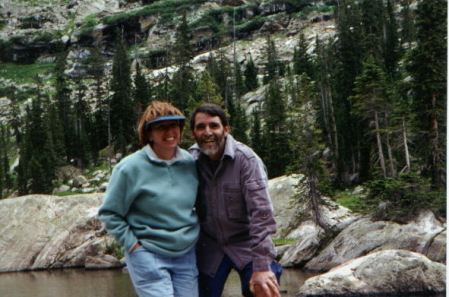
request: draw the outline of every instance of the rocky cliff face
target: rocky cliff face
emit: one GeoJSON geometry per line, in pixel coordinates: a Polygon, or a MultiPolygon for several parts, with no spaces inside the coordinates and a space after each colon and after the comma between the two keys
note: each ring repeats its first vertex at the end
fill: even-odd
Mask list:
{"type": "MultiPolygon", "coordinates": [[[[44,60],[55,53],[57,41],[62,41],[66,47],[81,48],[99,45],[104,53],[111,53],[116,29],[120,28],[125,34],[129,45],[137,45],[140,54],[146,54],[150,51],[162,49],[173,43],[175,37],[176,23],[180,22],[181,14],[175,17],[180,20],[168,24],[161,13],[144,14],[142,5],[135,1],[100,0],[54,1],[50,4],[46,2],[22,2],[6,0],[0,4],[4,26],[0,31],[0,39],[6,40],[15,39],[14,48],[14,61],[21,63],[31,63],[39,59],[44,60]],[[100,20],[119,15],[121,20],[108,24],[100,20]]],[[[193,33],[192,44],[199,54],[215,49],[235,38],[242,41],[236,50],[240,61],[244,61],[249,54],[253,55],[253,59],[258,62],[267,35],[275,36],[281,60],[291,60],[293,48],[297,43],[297,35],[301,32],[310,37],[315,37],[318,33],[323,40],[335,33],[332,13],[314,13],[306,17],[294,13],[299,9],[291,7],[288,1],[250,1],[196,1],[186,10],[189,23],[193,23],[209,12],[225,7],[241,7],[244,21],[250,21],[261,18],[256,24],[237,31],[234,37],[227,34],[218,37],[212,28],[202,27],[196,28],[193,33]]],[[[220,25],[232,28],[233,14],[229,12],[222,15],[220,25]]],[[[322,1],[311,1],[305,6],[323,6],[322,1]]],[[[233,54],[234,49],[230,48],[229,55],[233,54]]]]}

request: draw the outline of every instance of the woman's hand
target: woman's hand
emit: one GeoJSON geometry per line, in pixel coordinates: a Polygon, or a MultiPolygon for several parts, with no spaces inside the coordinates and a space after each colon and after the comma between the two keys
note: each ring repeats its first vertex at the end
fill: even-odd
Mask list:
{"type": "Polygon", "coordinates": [[[129,253],[131,253],[135,251],[135,250],[141,246],[140,242],[137,242],[132,248],[129,253]]]}

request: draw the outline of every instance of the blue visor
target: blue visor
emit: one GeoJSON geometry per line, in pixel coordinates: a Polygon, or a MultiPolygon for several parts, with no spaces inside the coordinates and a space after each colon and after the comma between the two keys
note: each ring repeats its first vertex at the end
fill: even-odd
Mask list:
{"type": "Polygon", "coordinates": [[[175,120],[180,120],[184,121],[185,119],[184,117],[176,115],[169,115],[165,116],[159,117],[149,122],[146,122],[144,126],[146,131],[148,129],[149,125],[162,121],[175,120]]]}

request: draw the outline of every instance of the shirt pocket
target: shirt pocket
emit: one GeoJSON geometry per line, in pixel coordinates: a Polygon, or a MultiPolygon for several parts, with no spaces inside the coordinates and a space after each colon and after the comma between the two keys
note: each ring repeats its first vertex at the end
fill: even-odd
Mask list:
{"type": "Polygon", "coordinates": [[[248,191],[247,194],[249,195],[251,203],[250,208],[253,209],[258,209],[258,210],[266,208],[270,208],[271,206],[266,180],[260,179],[256,180],[254,180],[247,183],[246,186],[248,191]]]}
{"type": "Polygon", "coordinates": [[[242,191],[239,184],[235,183],[228,183],[224,185],[224,193],[223,191],[224,196],[225,206],[227,218],[230,220],[240,220],[238,221],[244,220],[246,221],[248,216],[247,211],[245,200],[243,198],[242,191]]]}

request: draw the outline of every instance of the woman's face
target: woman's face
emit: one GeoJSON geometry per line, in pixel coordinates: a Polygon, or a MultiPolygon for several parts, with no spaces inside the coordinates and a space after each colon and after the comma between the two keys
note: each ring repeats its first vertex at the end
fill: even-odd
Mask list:
{"type": "Polygon", "coordinates": [[[152,147],[155,152],[167,150],[175,149],[181,139],[181,131],[179,121],[173,120],[166,120],[168,121],[163,121],[152,124],[151,129],[148,136],[150,141],[152,142],[152,147]]]}

